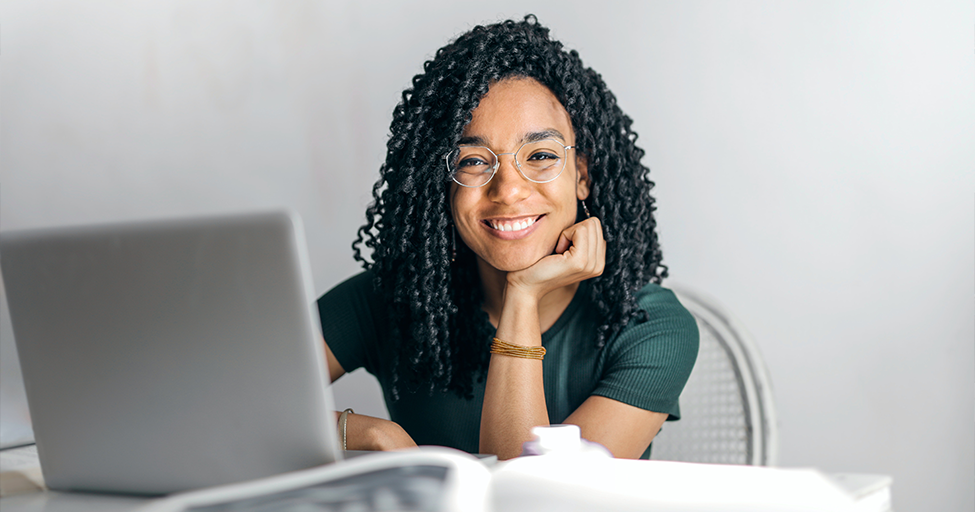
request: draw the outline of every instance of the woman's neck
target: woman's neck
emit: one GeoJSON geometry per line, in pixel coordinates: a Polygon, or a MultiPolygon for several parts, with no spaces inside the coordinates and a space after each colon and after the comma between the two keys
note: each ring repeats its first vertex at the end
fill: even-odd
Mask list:
{"type": "MultiPolygon", "coordinates": [[[[507,284],[507,272],[498,270],[478,257],[478,269],[484,295],[483,310],[488,313],[491,324],[497,327],[504,304],[504,294],[507,284]]],[[[544,333],[553,326],[571,302],[579,286],[579,282],[551,291],[539,300],[538,308],[540,332],[544,333]]]]}

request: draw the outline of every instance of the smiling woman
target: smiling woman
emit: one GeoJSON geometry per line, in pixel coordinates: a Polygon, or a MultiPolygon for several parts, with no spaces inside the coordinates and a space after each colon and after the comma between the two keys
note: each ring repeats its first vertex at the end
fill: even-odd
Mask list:
{"type": "Polygon", "coordinates": [[[693,319],[670,291],[658,286],[666,274],[656,236],[649,176],[630,123],[597,73],[584,66],[576,53],[565,51],[531,15],[523,21],[476,27],[439,51],[415,78],[395,111],[385,164],[354,248],[365,270],[318,299],[332,379],[363,366],[381,383],[392,422],[353,414],[344,415],[348,449],[390,449],[430,443],[507,458],[519,455],[534,426],[568,422],[579,425],[585,438],[605,445],[616,457],[648,457],[650,443],[664,421],[679,419],[678,399],[696,358],[699,337],[693,319]],[[364,247],[372,250],[371,262],[361,255],[364,247]]]}

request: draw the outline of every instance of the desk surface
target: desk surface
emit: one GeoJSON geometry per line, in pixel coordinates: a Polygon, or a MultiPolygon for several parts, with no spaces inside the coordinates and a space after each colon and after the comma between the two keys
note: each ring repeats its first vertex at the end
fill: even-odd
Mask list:
{"type": "Polygon", "coordinates": [[[152,500],[119,496],[48,491],[24,494],[0,498],[4,512],[57,512],[61,511],[84,512],[127,512],[136,510],[152,500]]]}
{"type": "MultiPolygon", "coordinates": [[[[672,510],[723,510],[729,507],[744,510],[768,511],[855,510],[886,511],[890,510],[890,477],[874,475],[826,475],[811,469],[790,469],[651,461],[546,456],[521,458],[497,464],[488,475],[482,468],[477,479],[490,478],[490,501],[501,510],[537,510],[537,505],[560,506],[601,509],[607,506],[618,511],[643,510],[665,504],[672,510]]],[[[69,511],[90,511],[119,512],[136,511],[156,500],[115,495],[47,491],[0,497],[2,512],[69,511]]],[[[480,511],[485,503],[478,500],[480,511]]]]}

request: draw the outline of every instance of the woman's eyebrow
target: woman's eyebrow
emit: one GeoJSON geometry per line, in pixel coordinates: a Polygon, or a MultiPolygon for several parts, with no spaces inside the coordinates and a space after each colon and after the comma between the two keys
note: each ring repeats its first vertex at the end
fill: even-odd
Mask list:
{"type": "Polygon", "coordinates": [[[555,138],[561,140],[564,144],[565,138],[558,130],[552,129],[547,129],[540,132],[532,132],[525,135],[522,140],[523,143],[536,142],[542,140],[555,138]]]}
{"type": "MultiPolygon", "coordinates": [[[[528,133],[522,138],[521,142],[526,143],[549,139],[558,139],[565,143],[565,137],[557,129],[547,129],[542,131],[528,133]]],[[[479,136],[467,136],[459,138],[458,145],[464,145],[489,146],[487,140],[479,136]]]]}
{"type": "Polygon", "coordinates": [[[467,136],[459,138],[458,145],[470,145],[483,146],[487,147],[487,141],[483,138],[479,136],[467,136]]]}

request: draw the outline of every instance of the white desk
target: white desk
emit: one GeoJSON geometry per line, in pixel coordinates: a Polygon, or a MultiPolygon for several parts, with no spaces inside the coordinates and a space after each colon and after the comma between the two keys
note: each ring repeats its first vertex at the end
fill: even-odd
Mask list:
{"type": "MultiPolygon", "coordinates": [[[[884,512],[890,510],[890,477],[868,475],[836,475],[828,477],[814,470],[681,463],[658,461],[638,461],[601,458],[543,456],[522,458],[497,464],[489,475],[482,469],[477,478],[490,478],[490,493],[495,509],[507,512],[574,509],[585,510],[639,511],[661,507],[676,511],[737,510],[770,511],[822,511],[851,510],[884,512]],[[855,502],[843,491],[844,487],[857,497],[855,502]]],[[[48,491],[17,495],[0,498],[2,512],[68,511],[126,512],[138,510],[153,500],[122,496],[48,491]]]]}

